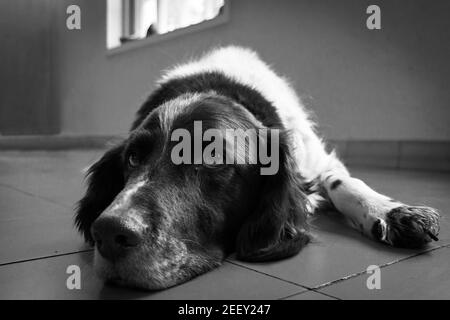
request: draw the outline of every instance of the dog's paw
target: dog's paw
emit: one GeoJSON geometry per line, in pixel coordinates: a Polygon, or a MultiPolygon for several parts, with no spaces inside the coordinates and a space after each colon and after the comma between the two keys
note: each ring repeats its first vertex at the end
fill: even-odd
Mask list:
{"type": "Polygon", "coordinates": [[[393,209],[387,213],[385,219],[378,219],[375,223],[372,229],[372,234],[376,239],[396,247],[413,248],[418,248],[433,240],[438,241],[437,237],[439,232],[439,213],[434,208],[419,206],[408,206],[404,205],[393,209]]]}

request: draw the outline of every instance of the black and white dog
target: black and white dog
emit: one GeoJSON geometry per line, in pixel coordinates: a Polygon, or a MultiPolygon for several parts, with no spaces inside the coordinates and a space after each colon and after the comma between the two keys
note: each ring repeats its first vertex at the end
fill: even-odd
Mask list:
{"type": "MultiPolygon", "coordinates": [[[[177,66],[166,73],[159,82],[157,88],[140,108],[127,138],[120,144],[110,149],[90,168],[87,193],[80,201],[76,216],[76,224],[88,242],[95,244],[95,269],[102,278],[119,284],[150,289],[163,289],[186,281],[219,265],[228,254],[236,252],[237,258],[248,261],[263,261],[280,259],[294,255],[309,241],[307,218],[322,205],[329,205],[343,214],[353,226],[367,236],[392,246],[407,247],[418,247],[438,238],[439,216],[436,210],[427,207],[409,206],[374,191],[362,181],[352,177],[335,154],[326,152],[323,143],[314,130],[314,126],[301,102],[286,80],[275,74],[252,50],[236,47],[226,47],[211,51],[198,60],[177,66]],[[195,121],[201,121],[204,129],[263,129],[280,131],[278,141],[258,137],[260,145],[276,145],[279,159],[276,174],[260,175],[261,164],[175,164],[170,155],[175,143],[171,134],[180,127],[191,133],[195,121]]],[[[248,150],[248,146],[238,145],[237,149],[248,150]]]]}

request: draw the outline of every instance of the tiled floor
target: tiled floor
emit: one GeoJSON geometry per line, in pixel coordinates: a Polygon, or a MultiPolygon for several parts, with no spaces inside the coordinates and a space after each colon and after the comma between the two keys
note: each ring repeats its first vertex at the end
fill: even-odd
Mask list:
{"type": "Polygon", "coordinates": [[[83,178],[82,169],[89,165],[101,152],[66,151],[62,152],[0,152],[0,299],[94,299],[123,298],[146,299],[381,299],[450,299],[450,174],[425,172],[399,171],[376,169],[352,169],[353,174],[363,179],[376,189],[402,201],[413,204],[425,204],[438,208],[442,214],[440,241],[421,251],[395,249],[367,240],[341,223],[339,215],[331,212],[319,214],[313,222],[315,240],[298,255],[290,259],[273,263],[257,264],[243,263],[231,257],[219,268],[182,285],[161,292],[148,292],[119,288],[103,284],[95,275],[90,265],[92,250],[84,244],[73,228],[72,221],[74,203],[79,199],[83,189],[83,178]],[[68,290],[66,286],[67,275],[66,270],[69,265],[77,265],[81,268],[82,290],[68,290]],[[368,290],[366,283],[369,276],[365,271],[369,265],[381,266],[381,289],[368,290]]]}

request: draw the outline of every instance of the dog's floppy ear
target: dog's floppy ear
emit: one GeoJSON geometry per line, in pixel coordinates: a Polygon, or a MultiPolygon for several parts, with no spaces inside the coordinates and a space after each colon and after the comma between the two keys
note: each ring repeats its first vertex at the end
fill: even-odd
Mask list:
{"type": "Polygon", "coordinates": [[[289,257],[298,253],[303,246],[308,243],[310,238],[306,228],[306,219],[307,213],[306,206],[307,198],[302,189],[303,181],[297,169],[296,164],[290,153],[286,135],[280,135],[279,148],[279,169],[276,174],[264,176],[264,183],[260,197],[260,202],[256,207],[256,211],[251,214],[238,233],[236,249],[238,259],[252,262],[276,260],[289,257]]]}
{"type": "Polygon", "coordinates": [[[92,224],[97,218],[108,206],[112,202],[116,196],[124,187],[122,156],[123,145],[118,145],[109,150],[95,163],[90,167],[87,174],[88,182],[87,190],[83,198],[79,201],[75,219],[75,223],[78,229],[84,235],[85,241],[93,245],[93,240],[90,232],[90,228],[92,224]]]}

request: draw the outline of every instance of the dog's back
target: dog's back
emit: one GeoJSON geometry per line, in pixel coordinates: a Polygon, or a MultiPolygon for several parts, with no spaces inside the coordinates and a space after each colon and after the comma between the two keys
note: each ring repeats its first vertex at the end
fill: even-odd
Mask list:
{"type": "Polygon", "coordinates": [[[290,85],[287,79],[278,75],[251,49],[234,46],[230,46],[215,49],[205,54],[200,58],[176,66],[165,73],[159,84],[175,79],[211,71],[219,72],[239,82],[255,89],[265,98],[273,104],[285,128],[291,132],[293,152],[303,176],[310,180],[314,180],[323,172],[335,167],[341,167],[340,163],[333,154],[325,152],[324,144],[314,131],[314,124],[309,116],[309,112],[303,105],[300,99],[290,85]]]}

